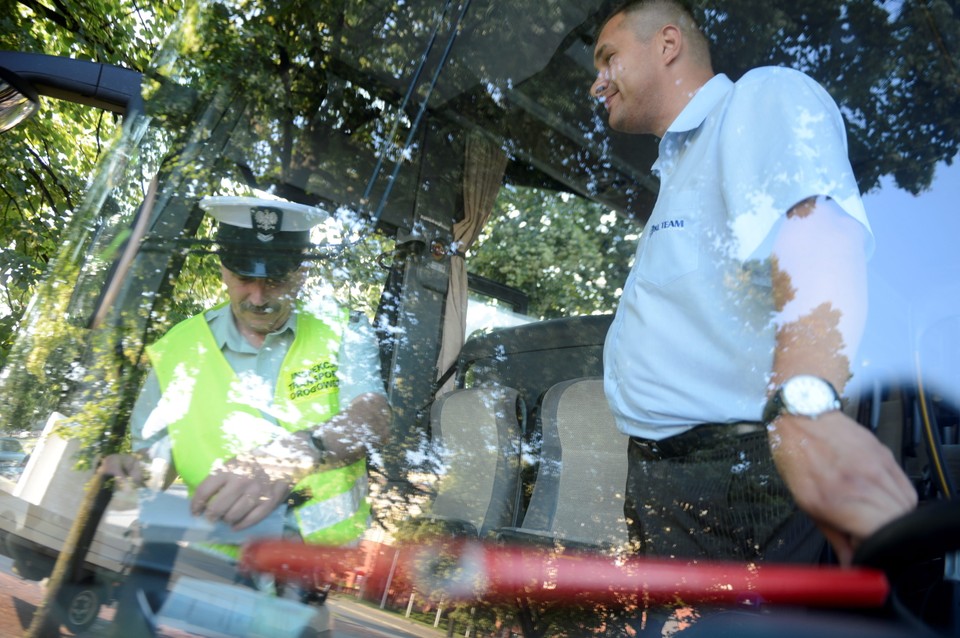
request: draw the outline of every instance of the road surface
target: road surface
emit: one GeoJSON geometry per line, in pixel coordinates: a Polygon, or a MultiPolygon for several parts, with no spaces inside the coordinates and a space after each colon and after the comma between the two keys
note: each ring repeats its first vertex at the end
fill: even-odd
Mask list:
{"type": "MultiPolygon", "coordinates": [[[[327,603],[334,617],[334,638],[442,638],[447,632],[418,624],[397,615],[364,605],[347,596],[330,598],[327,603]]],[[[13,573],[10,559],[0,555],[0,638],[20,638],[30,625],[34,613],[43,598],[44,588],[41,583],[22,579],[13,573]]],[[[99,620],[83,635],[92,637],[104,635],[113,616],[113,607],[102,607],[99,620]]],[[[184,638],[197,635],[162,627],[158,638],[184,638]]],[[[70,633],[64,630],[63,636],[70,633]]]]}

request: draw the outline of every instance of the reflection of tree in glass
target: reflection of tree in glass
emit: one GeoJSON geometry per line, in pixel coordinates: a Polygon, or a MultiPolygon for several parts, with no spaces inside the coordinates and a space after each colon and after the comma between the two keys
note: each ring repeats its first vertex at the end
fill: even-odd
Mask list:
{"type": "MultiPolygon", "coordinates": [[[[62,231],[81,202],[89,177],[117,130],[119,119],[94,108],[64,101],[47,100],[40,116],[32,117],[0,139],[0,235],[6,239],[0,260],[0,363],[2,365],[33,288],[60,245],[62,231]]],[[[146,2],[132,8],[117,0],[49,8],[42,3],[8,2],[4,12],[5,27],[0,31],[0,50],[34,52],[119,64],[127,68],[144,70],[179,8],[180,2],[146,2]]]]}
{"type": "Polygon", "coordinates": [[[822,83],[840,105],[847,123],[852,163],[862,190],[874,189],[882,175],[893,175],[900,187],[915,193],[930,185],[936,162],[953,160],[960,143],[960,114],[956,107],[960,82],[960,17],[953,2],[938,1],[927,3],[886,3],[867,0],[828,2],[818,0],[790,3],[769,3],[756,0],[731,0],[721,3],[699,0],[704,26],[712,42],[715,70],[728,73],[734,80],[751,67],[768,64],[789,66],[803,70],[822,83]]]}
{"type": "Polygon", "coordinates": [[[530,315],[548,318],[613,311],[619,294],[618,288],[625,281],[638,236],[638,226],[613,214],[602,206],[568,194],[560,194],[540,189],[506,188],[501,190],[491,219],[469,257],[471,271],[523,290],[530,298],[530,315]]]}

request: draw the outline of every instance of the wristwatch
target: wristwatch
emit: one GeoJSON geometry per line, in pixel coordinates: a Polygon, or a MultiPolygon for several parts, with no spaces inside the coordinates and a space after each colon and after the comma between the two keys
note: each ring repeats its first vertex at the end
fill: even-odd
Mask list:
{"type": "Polygon", "coordinates": [[[323,459],[324,454],[326,450],[322,439],[321,432],[321,428],[316,428],[310,431],[310,440],[312,444],[317,450],[320,454],[320,458],[323,459]]]}
{"type": "Polygon", "coordinates": [[[824,379],[813,375],[797,375],[783,382],[768,401],[763,412],[763,422],[769,424],[782,414],[790,414],[815,419],[825,413],[841,409],[842,404],[838,393],[831,383],[824,379]]]}

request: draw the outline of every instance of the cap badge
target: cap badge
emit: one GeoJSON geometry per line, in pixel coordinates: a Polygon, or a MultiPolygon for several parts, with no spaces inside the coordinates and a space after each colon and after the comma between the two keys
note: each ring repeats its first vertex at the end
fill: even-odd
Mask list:
{"type": "Polygon", "coordinates": [[[267,206],[257,206],[250,209],[252,227],[256,232],[258,240],[265,243],[273,240],[275,234],[281,229],[283,211],[279,208],[267,206]]]}

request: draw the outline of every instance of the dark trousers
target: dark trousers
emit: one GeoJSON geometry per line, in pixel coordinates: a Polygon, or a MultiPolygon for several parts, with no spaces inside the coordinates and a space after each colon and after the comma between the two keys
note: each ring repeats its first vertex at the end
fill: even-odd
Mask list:
{"type": "Polygon", "coordinates": [[[756,422],[735,424],[704,424],[682,434],[660,441],[631,438],[628,451],[629,465],[624,508],[632,544],[641,555],[693,559],[818,563],[826,542],[810,518],[798,510],[771,457],[765,428],[756,422]]]}

